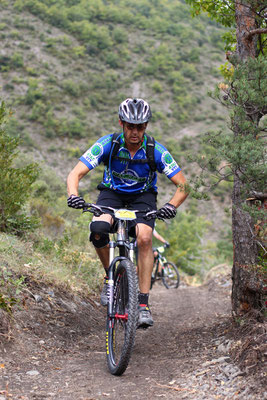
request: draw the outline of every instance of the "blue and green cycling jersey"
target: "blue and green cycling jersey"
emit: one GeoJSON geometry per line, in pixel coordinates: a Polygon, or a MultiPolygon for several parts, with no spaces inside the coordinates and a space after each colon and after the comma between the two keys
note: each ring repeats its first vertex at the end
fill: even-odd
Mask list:
{"type": "MultiPolygon", "coordinates": [[[[125,146],[123,133],[119,136],[120,146],[117,156],[125,158],[122,160],[114,158],[110,161],[110,155],[112,152],[112,138],[113,134],[106,135],[95,142],[79,159],[91,170],[98,166],[102,162],[109,160],[108,164],[105,168],[103,176],[102,186],[124,193],[135,193],[149,191],[153,191],[157,192],[157,173],[152,171],[147,163],[130,163],[131,156],[129,151],[125,146]],[[127,160],[129,157],[129,163],[127,160]]],[[[162,145],[156,141],[155,144],[154,155],[157,171],[164,174],[170,179],[181,170],[167,149],[162,145]]],[[[141,146],[134,155],[133,160],[138,159],[146,159],[146,143],[147,139],[145,135],[141,146]]]]}

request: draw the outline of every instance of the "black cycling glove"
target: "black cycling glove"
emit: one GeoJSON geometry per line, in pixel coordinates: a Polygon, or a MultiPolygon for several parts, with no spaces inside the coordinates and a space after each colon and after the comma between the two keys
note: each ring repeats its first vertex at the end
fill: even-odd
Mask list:
{"type": "Polygon", "coordinates": [[[71,195],[67,200],[67,202],[68,206],[77,209],[82,209],[84,207],[85,201],[82,197],[73,195],[71,195]]]}
{"type": "Polygon", "coordinates": [[[164,219],[170,219],[175,217],[177,212],[176,207],[169,203],[167,203],[157,211],[159,216],[160,217],[164,219]]]}
{"type": "Polygon", "coordinates": [[[171,247],[170,246],[169,242],[165,242],[165,247],[167,248],[171,247]]]}

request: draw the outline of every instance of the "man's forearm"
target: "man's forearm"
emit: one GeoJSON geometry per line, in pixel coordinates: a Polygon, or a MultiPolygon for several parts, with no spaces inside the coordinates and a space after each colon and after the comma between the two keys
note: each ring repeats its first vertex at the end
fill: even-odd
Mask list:
{"type": "Polygon", "coordinates": [[[67,178],[67,191],[69,196],[72,194],[78,196],[79,181],[89,172],[89,168],[79,161],[78,163],[69,174],[67,178]]]}
{"type": "Polygon", "coordinates": [[[72,193],[73,194],[77,196],[78,196],[78,192],[79,182],[78,176],[73,173],[73,171],[72,170],[68,176],[67,181],[67,189],[68,195],[69,197],[72,193]]]}
{"type": "Polygon", "coordinates": [[[175,193],[171,200],[168,202],[173,205],[177,208],[184,202],[187,197],[189,193],[186,190],[186,179],[183,175],[181,171],[175,175],[171,180],[177,188],[175,193]]]}
{"type": "Polygon", "coordinates": [[[180,190],[182,189],[177,189],[176,193],[175,194],[171,200],[168,202],[173,205],[177,208],[184,202],[188,195],[188,193],[180,190]]]}

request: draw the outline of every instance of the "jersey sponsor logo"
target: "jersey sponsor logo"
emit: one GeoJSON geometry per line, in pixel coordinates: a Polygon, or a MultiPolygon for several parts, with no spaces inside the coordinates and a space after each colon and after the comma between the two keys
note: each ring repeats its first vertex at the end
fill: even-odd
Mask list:
{"type": "Polygon", "coordinates": [[[99,163],[98,161],[99,159],[103,153],[103,147],[101,143],[96,143],[85,153],[84,157],[92,166],[94,169],[99,163]]]}
{"type": "Polygon", "coordinates": [[[96,144],[91,147],[91,151],[92,155],[96,157],[101,155],[103,153],[103,149],[102,145],[98,144],[96,144]]]}
{"type": "Polygon", "coordinates": [[[162,157],[163,159],[164,166],[165,165],[170,165],[173,161],[173,159],[170,153],[168,152],[164,152],[162,157]]]}
{"type": "Polygon", "coordinates": [[[161,159],[161,160],[164,166],[163,172],[167,175],[171,174],[171,173],[177,169],[178,169],[178,166],[176,162],[168,151],[166,151],[162,154],[161,159]]]}
{"type": "Polygon", "coordinates": [[[124,171],[123,171],[120,173],[113,170],[112,172],[113,176],[119,179],[127,186],[132,186],[138,183],[142,183],[146,182],[147,178],[145,177],[139,177],[137,173],[133,170],[129,169],[124,171]]]}

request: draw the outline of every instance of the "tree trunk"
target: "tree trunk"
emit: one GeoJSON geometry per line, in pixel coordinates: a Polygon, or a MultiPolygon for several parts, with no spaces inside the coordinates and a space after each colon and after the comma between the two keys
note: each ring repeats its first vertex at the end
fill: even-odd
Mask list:
{"type": "Polygon", "coordinates": [[[232,277],[233,281],[232,296],[232,309],[235,314],[240,314],[252,310],[259,310],[262,306],[262,293],[263,291],[261,278],[256,266],[257,264],[257,246],[255,242],[254,231],[254,225],[252,219],[249,214],[244,211],[242,207],[243,201],[241,192],[242,184],[240,177],[237,171],[236,171],[234,179],[234,184],[232,200],[233,204],[232,217],[232,225],[234,249],[234,253],[233,272],[232,277]]]}
{"type": "MultiPolygon", "coordinates": [[[[249,57],[256,57],[258,35],[249,36],[248,33],[257,28],[256,19],[256,14],[253,8],[253,1],[241,0],[236,0],[235,3],[235,7],[236,27],[237,49],[236,49],[238,57],[241,62],[246,60],[249,57]]],[[[258,2],[255,0],[254,3],[258,2]]]]}
{"type": "MultiPolygon", "coordinates": [[[[248,213],[243,210],[242,206],[245,200],[242,190],[242,184],[241,177],[237,169],[234,176],[234,185],[232,199],[233,206],[232,219],[232,223],[234,252],[233,273],[232,306],[234,314],[239,315],[252,309],[258,310],[263,306],[262,294],[263,290],[259,272],[256,267],[257,263],[257,245],[255,242],[254,229],[254,225],[252,220],[248,213]]],[[[239,64],[245,63],[249,57],[256,57],[257,47],[257,35],[248,36],[248,33],[252,30],[257,28],[256,24],[255,13],[252,9],[252,1],[237,0],[235,3],[236,15],[236,30],[237,44],[236,55],[239,64]]],[[[235,135],[244,134],[238,122],[238,116],[235,114],[235,135]]]]}

